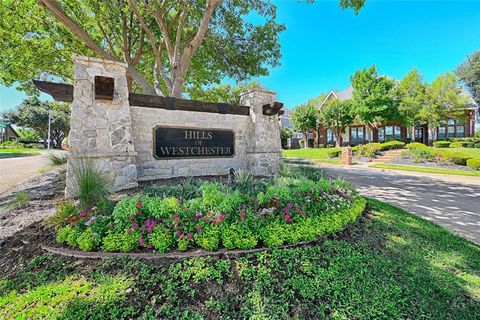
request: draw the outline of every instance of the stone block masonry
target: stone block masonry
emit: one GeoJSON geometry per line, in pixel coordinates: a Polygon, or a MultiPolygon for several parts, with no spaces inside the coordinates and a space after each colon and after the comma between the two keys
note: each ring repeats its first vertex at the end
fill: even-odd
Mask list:
{"type": "Polygon", "coordinates": [[[176,177],[193,176],[227,175],[230,168],[246,170],[257,176],[270,176],[276,173],[281,161],[281,147],[278,115],[263,115],[263,105],[275,103],[275,94],[264,90],[256,90],[245,93],[241,98],[241,105],[250,107],[249,115],[212,113],[150,108],[130,105],[125,64],[111,61],[74,55],[75,69],[70,138],[70,157],[67,168],[67,180],[66,195],[71,196],[74,191],[72,170],[86,160],[91,161],[102,171],[108,173],[111,178],[113,190],[121,190],[137,186],[139,181],[143,181],[176,177]],[[234,156],[221,158],[209,157],[159,159],[154,157],[154,129],[159,126],[181,128],[199,128],[199,130],[232,130],[234,134],[234,156]],[[113,99],[95,99],[95,76],[113,78],[114,86],[113,99]]]}

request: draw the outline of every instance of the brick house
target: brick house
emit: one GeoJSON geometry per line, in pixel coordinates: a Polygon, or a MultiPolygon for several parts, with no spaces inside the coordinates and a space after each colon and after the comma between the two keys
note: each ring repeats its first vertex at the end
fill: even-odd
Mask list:
{"type": "MultiPolygon", "coordinates": [[[[342,144],[351,145],[356,145],[371,142],[382,142],[391,140],[410,141],[420,142],[426,144],[431,143],[432,139],[429,136],[429,131],[426,124],[420,124],[414,127],[403,127],[399,122],[389,121],[386,125],[376,128],[364,124],[358,117],[342,136],[342,144]]],[[[448,138],[465,137],[473,137],[475,134],[475,117],[479,108],[469,94],[465,91],[462,93],[468,96],[469,102],[465,109],[465,121],[450,119],[446,119],[436,130],[437,140],[444,140],[448,138]]],[[[319,109],[329,101],[336,99],[343,100],[352,99],[353,95],[353,88],[350,86],[342,91],[330,91],[324,100],[319,106],[319,109]]],[[[320,144],[335,144],[336,140],[332,131],[320,124],[317,131],[316,142],[320,144]]]]}

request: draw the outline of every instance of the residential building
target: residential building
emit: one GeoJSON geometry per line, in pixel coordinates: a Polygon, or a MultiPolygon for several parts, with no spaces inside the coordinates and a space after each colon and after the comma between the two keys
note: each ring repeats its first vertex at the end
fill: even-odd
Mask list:
{"type": "MultiPolygon", "coordinates": [[[[469,102],[465,108],[465,121],[454,119],[446,119],[436,128],[436,132],[429,132],[427,124],[419,124],[414,127],[404,127],[399,122],[389,121],[383,126],[375,128],[364,123],[357,117],[342,136],[342,144],[347,145],[356,145],[371,142],[381,142],[393,140],[397,140],[409,142],[413,141],[428,144],[432,142],[434,133],[438,140],[444,140],[448,138],[471,137],[475,135],[475,119],[478,112],[478,106],[467,92],[463,90],[463,94],[469,97],[469,102]]],[[[320,108],[330,101],[336,99],[343,100],[352,99],[353,95],[353,88],[350,86],[342,91],[330,91],[324,100],[319,106],[320,108]]],[[[331,130],[319,124],[316,140],[320,144],[336,144],[336,138],[331,130]]]]}
{"type": "Polygon", "coordinates": [[[0,143],[2,143],[6,141],[13,141],[18,139],[18,134],[12,126],[5,120],[0,119],[0,143]]]}

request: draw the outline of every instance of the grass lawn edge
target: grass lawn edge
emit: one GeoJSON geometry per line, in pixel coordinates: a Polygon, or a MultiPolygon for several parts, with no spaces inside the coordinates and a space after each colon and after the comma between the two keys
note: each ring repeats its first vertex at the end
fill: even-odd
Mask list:
{"type": "Polygon", "coordinates": [[[373,164],[368,166],[370,168],[385,169],[406,171],[415,172],[434,173],[438,174],[457,175],[469,176],[480,177],[480,172],[474,171],[469,171],[450,169],[433,168],[416,166],[403,165],[393,164],[373,164]]]}

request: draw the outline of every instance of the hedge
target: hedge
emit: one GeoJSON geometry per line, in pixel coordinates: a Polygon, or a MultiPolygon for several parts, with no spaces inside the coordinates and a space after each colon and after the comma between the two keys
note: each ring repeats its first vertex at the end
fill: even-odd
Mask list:
{"type": "Polygon", "coordinates": [[[466,162],[467,166],[473,169],[474,170],[479,170],[480,172],[480,158],[471,158],[473,159],[468,159],[466,162]]]}
{"type": "Polygon", "coordinates": [[[437,142],[433,142],[433,146],[436,148],[447,148],[449,147],[451,143],[448,141],[435,141],[437,142]]]}
{"type": "Polygon", "coordinates": [[[453,142],[450,144],[450,148],[469,148],[474,146],[474,143],[472,142],[453,142]]]}

